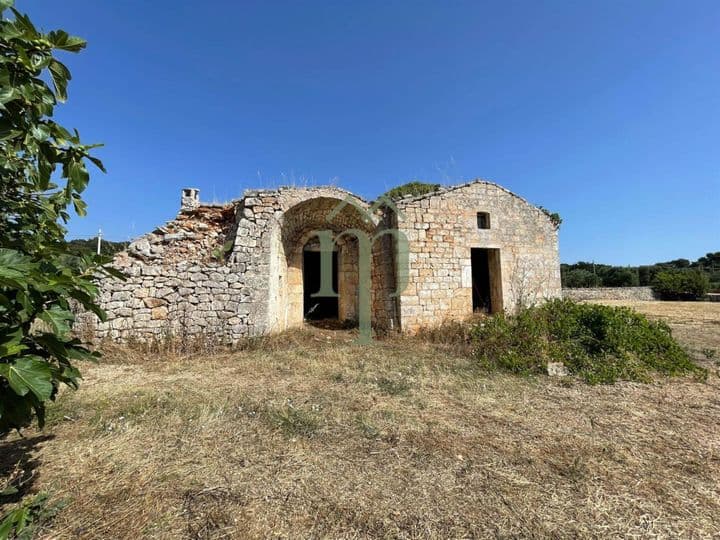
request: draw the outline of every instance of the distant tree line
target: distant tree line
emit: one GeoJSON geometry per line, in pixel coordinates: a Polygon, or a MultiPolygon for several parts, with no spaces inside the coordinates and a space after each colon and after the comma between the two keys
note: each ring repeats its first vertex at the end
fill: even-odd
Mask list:
{"type": "MultiPolygon", "coordinates": [[[[68,251],[74,255],[79,256],[90,254],[95,254],[97,251],[97,237],[86,239],[76,239],[67,241],[67,245],[68,251]]],[[[106,240],[102,240],[101,245],[101,255],[112,257],[117,253],[126,249],[130,242],[114,242],[106,240]]]]}
{"type": "Polygon", "coordinates": [[[720,290],[720,251],[708,254],[694,261],[681,259],[640,266],[616,266],[586,262],[561,265],[562,286],[571,288],[651,286],[663,297],[679,299],[703,296],[709,290],[720,290]]]}

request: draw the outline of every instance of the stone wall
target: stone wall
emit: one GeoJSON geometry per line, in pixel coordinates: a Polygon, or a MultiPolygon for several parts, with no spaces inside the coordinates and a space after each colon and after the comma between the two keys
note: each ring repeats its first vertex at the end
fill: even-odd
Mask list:
{"type": "Polygon", "coordinates": [[[245,275],[239,272],[237,266],[218,263],[202,263],[180,262],[175,264],[159,266],[145,263],[137,260],[116,260],[116,266],[128,276],[127,281],[109,280],[105,282],[100,295],[100,304],[108,315],[108,321],[101,323],[88,314],[82,314],[80,333],[90,332],[97,338],[146,341],[155,338],[159,339],[195,336],[206,334],[219,343],[233,343],[242,337],[256,334],[257,306],[252,300],[253,292],[247,285],[245,275]]]}
{"type": "Polygon", "coordinates": [[[339,317],[353,319],[359,315],[359,241],[343,231],[357,230],[376,240],[372,245],[370,310],[376,330],[402,329],[411,331],[449,318],[463,318],[473,312],[471,248],[489,248],[493,311],[511,310],[520,303],[529,304],[560,295],[560,276],[556,230],[546,214],[498,185],[479,181],[397,202],[397,211],[387,207],[371,211],[370,204],[337,187],[291,188],[247,191],[242,199],[223,205],[200,204],[198,190],[182,190],[180,214],[173,220],[131,243],[127,251],[118,255],[113,264],[129,276],[125,282],[107,279],[101,285],[100,303],[109,316],[103,324],[84,314],[81,318],[86,332],[97,337],[141,341],[161,338],[206,335],[217,341],[235,342],[243,337],[278,331],[304,324],[303,251],[317,236],[317,231],[328,230],[341,238],[336,242],[339,258],[339,317]],[[404,233],[410,243],[396,252],[394,236],[382,233],[396,229],[404,233]],[[490,219],[490,229],[478,229],[477,212],[486,212],[490,219]],[[408,259],[407,275],[397,275],[397,261],[408,259]],[[407,280],[407,288],[398,296],[393,296],[398,283],[407,280]]]}
{"type": "MultiPolygon", "coordinates": [[[[349,195],[347,191],[332,187],[247,191],[243,199],[223,205],[208,205],[199,203],[197,190],[186,189],[182,192],[180,213],[175,219],[132,242],[127,251],[116,256],[113,265],[127,275],[126,282],[107,278],[101,283],[100,305],[107,313],[108,321],[100,323],[92,314],[81,314],[78,326],[79,332],[92,337],[143,341],[205,334],[219,341],[234,342],[246,336],[263,334],[302,324],[302,271],[297,256],[311,236],[311,231],[329,228],[337,232],[350,228],[367,227],[355,207],[349,204],[339,212],[332,225],[327,223],[327,215],[349,195]]],[[[357,245],[345,240],[341,245],[341,288],[343,295],[340,314],[349,318],[356,314],[357,280],[357,245]]],[[[353,203],[362,208],[368,204],[353,196],[353,203]]],[[[367,231],[372,231],[377,223],[371,223],[367,231]]]]}
{"type": "Polygon", "coordinates": [[[173,220],[132,242],[128,247],[127,254],[130,258],[142,261],[149,265],[164,265],[187,261],[204,262],[222,260],[222,247],[226,237],[231,236],[235,228],[235,208],[231,205],[207,206],[182,212],[173,220]]]}
{"type": "MultiPolygon", "coordinates": [[[[372,281],[373,295],[372,312],[373,326],[380,335],[399,329],[399,306],[398,283],[396,273],[399,258],[408,256],[404,254],[398,257],[397,248],[397,241],[395,237],[389,234],[381,234],[372,245],[372,281]]],[[[376,232],[397,230],[397,216],[392,212],[385,212],[376,232]]]]}
{"type": "Polygon", "coordinates": [[[651,287],[601,287],[597,288],[564,288],[562,291],[562,297],[578,301],[597,300],[617,300],[640,301],[651,301],[657,299],[651,287]]]}
{"type": "Polygon", "coordinates": [[[499,260],[490,284],[496,297],[493,311],[512,310],[520,303],[530,304],[561,296],[559,257],[556,228],[544,212],[496,184],[478,181],[419,197],[398,201],[398,228],[408,237],[409,261],[408,284],[400,299],[401,326],[405,330],[412,330],[448,319],[466,318],[473,311],[472,290],[471,248],[489,248],[499,260]],[[478,229],[478,211],[489,214],[490,229],[478,229]]]}

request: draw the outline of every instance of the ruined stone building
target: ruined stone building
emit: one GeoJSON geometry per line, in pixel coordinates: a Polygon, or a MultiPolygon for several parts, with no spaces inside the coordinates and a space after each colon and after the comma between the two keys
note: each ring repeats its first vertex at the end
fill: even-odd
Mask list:
{"type": "Polygon", "coordinates": [[[227,342],[302,325],[305,319],[320,318],[356,321],[360,310],[360,237],[365,233],[371,242],[369,307],[372,327],[379,332],[394,330],[412,331],[450,319],[464,318],[476,311],[498,312],[561,295],[557,229],[547,213],[496,184],[478,180],[420,196],[403,198],[390,204],[372,204],[337,187],[285,188],[247,191],[242,199],[221,205],[200,203],[198,189],[182,189],[181,208],[175,219],[132,242],[126,252],[117,255],[113,264],[129,276],[125,282],[108,279],[102,283],[100,303],[109,316],[105,323],[96,322],[93,331],[99,337],[143,340],[165,336],[204,334],[227,342]],[[327,231],[337,236],[332,248],[332,285],[337,297],[313,297],[320,287],[321,254],[317,231],[327,231]]]}

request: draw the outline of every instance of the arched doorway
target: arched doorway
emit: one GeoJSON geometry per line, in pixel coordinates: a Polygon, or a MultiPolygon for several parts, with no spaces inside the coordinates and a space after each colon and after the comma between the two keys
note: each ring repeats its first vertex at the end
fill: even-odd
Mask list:
{"type": "Polygon", "coordinates": [[[274,297],[270,309],[271,316],[277,321],[274,328],[281,329],[302,325],[306,319],[336,319],[340,321],[355,321],[358,316],[359,294],[358,242],[352,235],[340,233],[350,230],[358,230],[372,236],[376,225],[360,209],[339,199],[327,197],[320,197],[306,200],[294,205],[283,213],[274,250],[276,255],[270,263],[277,275],[278,293],[274,297]],[[332,282],[337,296],[327,298],[312,296],[319,289],[320,277],[320,244],[317,231],[328,231],[336,241],[332,249],[333,268],[332,282]]]}

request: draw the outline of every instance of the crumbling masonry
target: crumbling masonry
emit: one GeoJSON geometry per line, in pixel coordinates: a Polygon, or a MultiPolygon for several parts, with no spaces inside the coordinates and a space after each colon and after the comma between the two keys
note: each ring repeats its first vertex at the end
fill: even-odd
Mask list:
{"type": "Polygon", "coordinates": [[[208,335],[219,341],[232,341],[302,325],[307,318],[331,318],[348,321],[358,320],[358,239],[352,234],[339,234],[352,229],[372,237],[385,230],[394,228],[407,238],[407,245],[386,234],[372,243],[371,284],[372,325],[379,333],[398,328],[409,332],[447,320],[463,318],[475,311],[498,312],[561,295],[557,229],[546,213],[496,184],[479,180],[420,196],[403,198],[390,205],[373,205],[337,187],[287,188],[247,191],[242,199],[222,205],[200,203],[197,189],[183,189],[179,214],[174,220],[135,241],[113,263],[128,276],[127,281],[107,280],[102,283],[100,301],[109,318],[102,323],[83,317],[96,337],[140,341],[171,336],[208,335]],[[334,247],[332,278],[338,298],[314,298],[319,282],[317,231],[328,230],[339,237],[334,247]],[[397,265],[406,249],[407,268],[397,265]],[[408,283],[397,295],[397,284],[408,283]]]}

